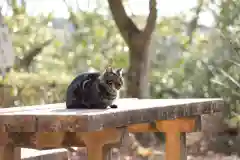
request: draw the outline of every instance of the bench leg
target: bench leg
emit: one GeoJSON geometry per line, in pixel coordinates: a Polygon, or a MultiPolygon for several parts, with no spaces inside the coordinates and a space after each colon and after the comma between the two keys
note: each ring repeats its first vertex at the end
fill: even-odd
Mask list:
{"type": "Polygon", "coordinates": [[[21,160],[21,148],[19,147],[15,147],[11,145],[6,145],[8,146],[4,146],[0,147],[0,160],[21,160]]]}
{"type": "Polygon", "coordinates": [[[103,146],[98,144],[95,144],[95,146],[92,142],[92,144],[88,144],[87,147],[88,156],[88,160],[102,160],[108,155],[104,155],[103,152],[103,146]]]}
{"type": "Polygon", "coordinates": [[[156,124],[157,129],[166,133],[166,146],[165,151],[166,149],[165,158],[167,160],[187,160],[186,147],[186,132],[191,132],[195,130],[197,125],[196,122],[196,118],[184,118],[186,119],[181,119],[162,121],[163,122],[159,121],[156,124]]]}
{"type": "Polygon", "coordinates": [[[106,159],[107,155],[108,152],[106,151],[110,148],[107,149],[106,147],[104,150],[104,145],[107,144],[111,144],[116,143],[120,141],[121,133],[122,132],[118,130],[113,128],[111,129],[106,129],[102,131],[93,132],[81,133],[77,134],[78,137],[83,140],[86,146],[88,154],[88,160],[102,160],[106,159]]]}
{"type": "Polygon", "coordinates": [[[165,151],[166,149],[166,155],[165,159],[168,160],[185,160],[187,159],[186,152],[186,144],[185,133],[173,132],[166,132],[166,146],[165,151]]]}

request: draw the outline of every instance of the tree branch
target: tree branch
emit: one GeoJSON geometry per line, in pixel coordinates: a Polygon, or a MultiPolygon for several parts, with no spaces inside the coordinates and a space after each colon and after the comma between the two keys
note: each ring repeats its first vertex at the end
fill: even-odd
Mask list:
{"type": "Polygon", "coordinates": [[[146,25],[143,32],[147,38],[148,40],[154,30],[156,25],[157,16],[156,1],[157,0],[150,0],[149,3],[149,12],[150,12],[148,16],[146,25]]]}
{"type": "Polygon", "coordinates": [[[45,47],[50,44],[53,40],[54,39],[50,39],[41,44],[35,47],[29,51],[25,57],[21,60],[20,61],[20,67],[23,67],[28,68],[33,60],[34,58],[35,57],[41,53],[44,48],[45,47]]]}
{"type": "Polygon", "coordinates": [[[192,42],[193,37],[193,33],[196,29],[198,24],[199,16],[200,13],[203,5],[203,0],[199,0],[198,5],[196,9],[194,18],[190,21],[188,28],[188,33],[187,33],[189,37],[188,43],[191,44],[192,42]]]}
{"type": "MultiPolygon", "coordinates": [[[[73,25],[76,30],[78,30],[80,27],[79,23],[78,25],[78,21],[77,17],[73,12],[71,7],[67,4],[66,0],[63,0],[63,1],[65,4],[67,8],[70,15],[69,16],[69,20],[73,25]]],[[[79,10],[81,9],[79,8],[78,8],[79,10]]]]}
{"type": "Polygon", "coordinates": [[[125,42],[129,45],[130,45],[130,40],[133,34],[141,32],[134,23],[131,19],[132,18],[128,17],[126,12],[122,3],[122,0],[108,0],[109,7],[116,24],[125,42]]]}

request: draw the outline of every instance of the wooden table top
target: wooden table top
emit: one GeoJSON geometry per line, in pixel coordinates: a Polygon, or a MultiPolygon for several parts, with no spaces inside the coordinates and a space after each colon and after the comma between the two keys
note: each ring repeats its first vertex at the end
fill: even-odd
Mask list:
{"type": "Polygon", "coordinates": [[[152,122],[158,120],[165,120],[183,117],[196,116],[204,114],[210,114],[216,112],[222,112],[227,107],[222,99],[134,99],[129,98],[129,99],[118,99],[115,104],[117,104],[119,108],[115,109],[101,109],[103,110],[89,109],[67,110],[64,103],[43,105],[0,109],[0,130],[3,132],[68,132],[66,131],[75,132],[83,132],[100,130],[105,128],[125,126],[130,124],[134,124],[152,122]]]}

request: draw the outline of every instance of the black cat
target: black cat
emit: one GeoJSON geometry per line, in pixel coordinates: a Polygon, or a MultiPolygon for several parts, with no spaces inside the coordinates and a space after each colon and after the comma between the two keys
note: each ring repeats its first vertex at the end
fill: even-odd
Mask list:
{"type": "Polygon", "coordinates": [[[107,67],[107,68],[102,75],[98,72],[90,73],[83,73],[76,77],[71,83],[68,87],[67,91],[66,100],[66,105],[67,109],[106,109],[108,106],[112,108],[117,108],[117,106],[113,104],[113,102],[117,97],[118,99],[118,93],[121,88],[123,85],[123,83],[122,68],[115,70],[114,71],[111,67],[107,67]]]}

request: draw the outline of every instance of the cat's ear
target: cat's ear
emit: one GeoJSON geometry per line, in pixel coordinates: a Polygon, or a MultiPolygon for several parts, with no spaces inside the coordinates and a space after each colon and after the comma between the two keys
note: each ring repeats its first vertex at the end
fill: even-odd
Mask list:
{"type": "Polygon", "coordinates": [[[120,76],[124,75],[123,74],[123,68],[120,68],[116,70],[116,74],[120,76]]]}
{"type": "Polygon", "coordinates": [[[113,72],[113,70],[111,66],[107,66],[105,70],[105,72],[113,72]]]}

